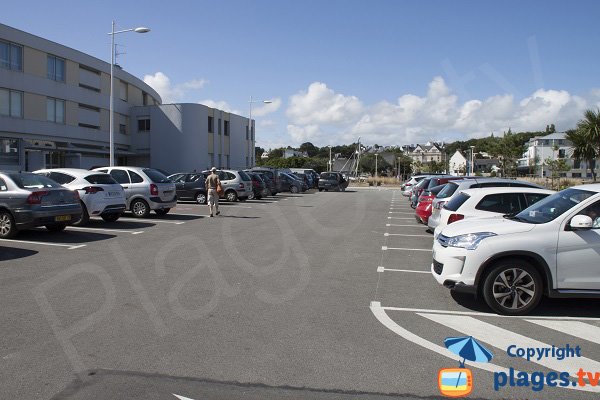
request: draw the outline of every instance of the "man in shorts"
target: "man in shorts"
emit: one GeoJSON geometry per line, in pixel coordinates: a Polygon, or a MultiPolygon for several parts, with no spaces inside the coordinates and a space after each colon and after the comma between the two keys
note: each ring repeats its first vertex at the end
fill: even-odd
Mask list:
{"type": "Polygon", "coordinates": [[[210,217],[221,214],[218,208],[219,200],[219,196],[217,192],[217,188],[220,184],[219,176],[216,173],[217,170],[216,167],[211,167],[211,174],[207,177],[205,182],[206,190],[208,195],[207,202],[209,209],[210,213],[210,217]]]}

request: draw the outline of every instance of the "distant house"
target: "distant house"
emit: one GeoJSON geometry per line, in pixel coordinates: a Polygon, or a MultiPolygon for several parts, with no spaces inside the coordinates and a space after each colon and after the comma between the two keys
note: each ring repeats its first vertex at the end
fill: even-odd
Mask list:
{"type": "Polygon", "coordinates": [[[432,162],[436,162],[440,163],[446,161],[444,160],[443,145],[436,143],[428,142],[425,144],[419,144],[408,146],[404,146],[405,154],[411,157],[413,165],[416,163],[420,163],[422,165],[428,164],[432,162]]]}
{"type": "Polygon", "coordinates": [[[266,151],[262,153],[261,158],[261,159],[265,159],[269,158],[269,153],[270,152],[266,151]]]}
{"type": "Polygon", "coordinates": [[[455,176],[463,175],[466,173],[467,161],[466,157],[457,149],[456,152],[450,157],[449,162],[449,166],[448,173],[455,176]]]}
{"type": "Polygon", "coordinates": [[[283,158],[300,157],[308,157],[308,156],[307,152],[302,152],[297,150],[291,149],[285,149],[283,153],[283,158]]]}

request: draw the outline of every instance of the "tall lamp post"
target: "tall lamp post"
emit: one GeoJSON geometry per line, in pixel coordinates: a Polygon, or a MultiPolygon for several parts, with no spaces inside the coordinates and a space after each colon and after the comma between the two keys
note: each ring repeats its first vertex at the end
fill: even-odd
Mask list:
{"type": "Polygon", "coordinates": [[[110,134],[109,143],[109,163],[111,167],[114,166],[114,96],[114,75],[115,53],[114,35],[127,32],[146,33],[150,31],[150,29],[146,27],[140,27],[115,31],[115,22],[113,19],[111,32],[107,34],[111,35],[111,54],[110,77],[110,95],[109,130],[110,134]]]}
{"type": "Polygon", "coordinates": [[[471,150],[471,160],[470,171],[470,175],[473,175],[474,169],[474,150],[475,146],[470,146],[471,150]]]}
{"type": "MultiPolygon", "coordinates": [[[[265,100],[259,101],[253,100],[252,96],[250,96],[249,105],[249,125],[248,123],[249,135],[249,136],[252,141],[252,104],[255,103],[260,103],[269,104],[273,102],[270,100],[265,100]]],[[[251,154],[254,154],[254,150],[253,148],[251,154]]]]}
{"type": "Polygon", "coordinates": [[[375,178],[379,177],[378,176],[378,172],[377,170],[378,164],[378,153],[375,153],[375,178]]]}

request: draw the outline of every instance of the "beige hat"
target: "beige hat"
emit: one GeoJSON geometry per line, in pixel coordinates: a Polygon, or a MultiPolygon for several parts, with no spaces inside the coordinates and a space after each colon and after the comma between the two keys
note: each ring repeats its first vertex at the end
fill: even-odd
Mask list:
{"type": "Polygon", "coordinates": [[[216,167],[212,167],[211,170],[211,171],[215,172],[213,171],[217,171],[217,168],[216,167]]]}

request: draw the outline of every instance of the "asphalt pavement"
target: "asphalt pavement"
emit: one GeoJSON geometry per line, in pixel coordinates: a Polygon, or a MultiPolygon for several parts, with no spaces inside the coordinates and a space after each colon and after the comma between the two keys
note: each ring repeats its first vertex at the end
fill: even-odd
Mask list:
{"type": "Polygon", "coordinates": [[[94,219],[89,226],[51,234],[42,229],[23,232],[13,241],[0,240],[0,366],[1,398],[32,399],[332,399],[439,398],[438,370],[458,367],[458,358],[444,350],[445,337],[473,335],[495,353],[491,363],[471,363],[473,390],[468,398],[538,398],[585,399],[597,397],[600,386],[558,388],[494,387],[494,376],[513,368],[518,372],[600,371],[600,302],[587,300],[545,300],[532,317],[500,318],[472,297],[455,295],[436,283],[430,274],[432,235],[415,222],[413,211],[397,189],[352,189],[339,193],[280,194],[273,198],[221,205],[221,216],[207,219],[207,207],[184,202],[166,216],[140,220],[127,216],[111,224],[94,219]],[[580,345],[583,357],[563,360],[545,359],[533,362],[507,356],[506,343],[522,346],[580,345]]]}

